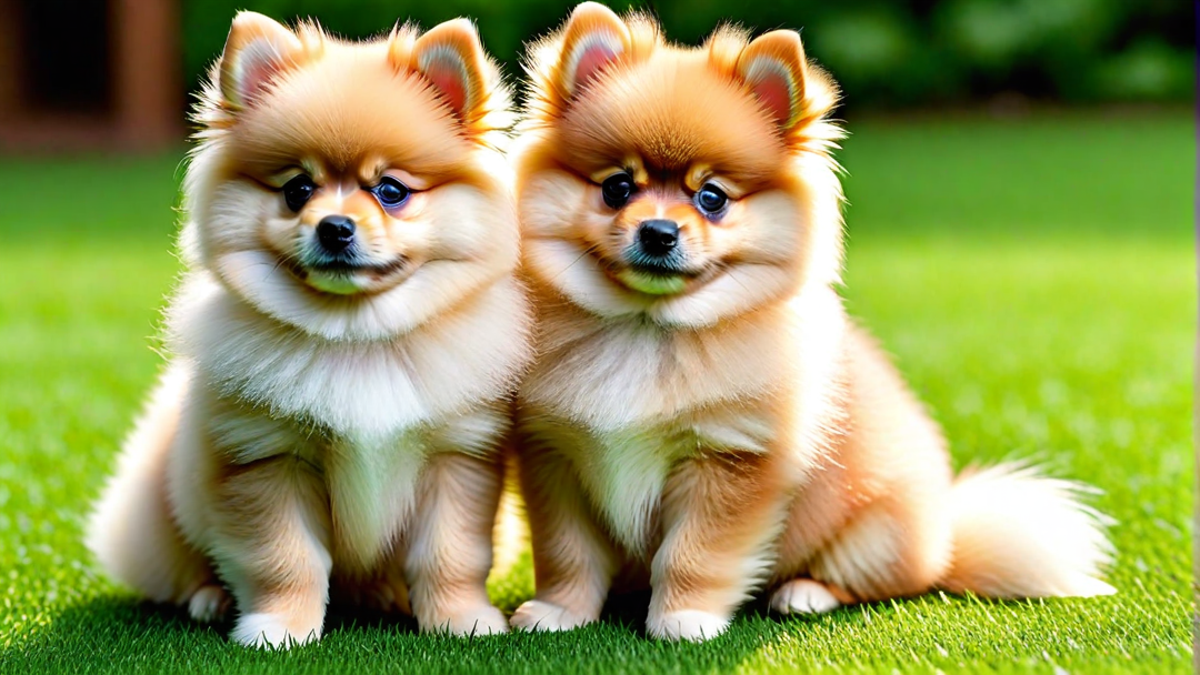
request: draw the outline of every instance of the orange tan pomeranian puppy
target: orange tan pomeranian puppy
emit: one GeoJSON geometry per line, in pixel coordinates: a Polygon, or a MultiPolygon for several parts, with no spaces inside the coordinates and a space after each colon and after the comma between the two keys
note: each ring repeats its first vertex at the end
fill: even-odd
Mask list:
{"type": "Polygon", "coordinates": [[[831,78],[807,61],[797,32],[778,30],[749,41],[741,30],[721,28],[699,49],[670,45],[647,16],[623,20],[600,4],[579,5],[562,30],[532,48],[529,110],[513,149],[523,238],[523,266],[534,292],[538,358],[519,392],[520,476],[531,524],[537,591],[510,619],[515,628],[561,631],[596,621],[611,586],[648,582],[652,590],[646,629],[651,636],[692,641],[724,632],[737,608],[757,589],[768,589],[772,608],[783,614],[827,611],[842,605],[918,594],[936,587],[1000,598],[1098,595],[1114,591],[1096,576],[1110,554],[1101,516],[1076,501],[1075,486],[1011,464],[952,477],[943,437],[877,346],[847,318],[837,292],[842,245],[841,192],[831,150],[842,132],[826,118],[837,97],[831,78]]]}
{"type": "Polygon", "coordinates": [[[88,544],[109,574],[154,601],[185,605],[196,620],[214,620],[233,602],[238,614],[231,636],[242,645],[285,646],[319,638],[328,600],[362,602],[414,614],[421,629],[461,634],[505,632],[506,620],[485,595],[495,513],[502,483],[501,443],[511,425],[510,397],[529,358],[530,312],[516,275],[519,236],[508,165],[493,141],[510,120],[507,95],[470,21],[445,22],[424,34],[406,26],[377,41],[348,44],[306,24],[293,31],[261,15],[243,12],[234,20],[225,50],[199,106],[200,141],[188,168],[182,246],[189,268],[167,311],[169,365],[94,512],[88,544]]]}

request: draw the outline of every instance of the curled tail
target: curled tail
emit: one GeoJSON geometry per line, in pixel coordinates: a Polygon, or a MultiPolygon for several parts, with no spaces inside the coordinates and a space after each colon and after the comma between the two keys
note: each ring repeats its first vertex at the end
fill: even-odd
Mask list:
{"type": "Polygon", "coordinates": [[[950,568],[938,585],[952,592],[970,591],[991,598],[1029,598],[1059,596],[1095,596],[1116,593],[1116,589],[1098,578],[1100,570],[1111,561],[1112,549],[1104,530],[1111,520],[1079,501],[1079,493],[1089,490],[1084,485],[1043,476],[1034,469],[1020,464],[1006,464],[980,470],[969,470],[957,478],[951,492],[953,552],[950,568]]]}

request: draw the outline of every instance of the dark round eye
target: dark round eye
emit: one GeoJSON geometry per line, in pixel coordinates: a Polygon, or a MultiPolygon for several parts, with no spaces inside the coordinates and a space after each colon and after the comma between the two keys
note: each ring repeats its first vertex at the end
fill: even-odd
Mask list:
{"type": "Polygon", "coordinates": [[[302,209],[312,196],[316,189],[316,187],[311,178],[306,175],[302,174],[291,179],[283,186],[282,190],[286,204],[291,211],[296,212],[302,209]]]}
{"type": "Polygon", "coordinates": [[[695,202],[698,208],[707,215],[714,215],[722,211],[728,203],[729,197],[718,187],[710,183],[705,185],[696,193],[695,202]]]}
{"type": "Polygon", "coordinates": [[[389,176],[384,176],[376,186],[370,189],[382,206],[386,208],[395,208],[405,203],[411,194],[411,190],[401,182],[389,176]]]}
{"type": "Polygon", "coordinates": [[[601,186],[604,201],[610,208],[619,209],[625,205],[635,190],[635,186],[632,178],[628,173],[622,172],[605,179],[601,186]]]}

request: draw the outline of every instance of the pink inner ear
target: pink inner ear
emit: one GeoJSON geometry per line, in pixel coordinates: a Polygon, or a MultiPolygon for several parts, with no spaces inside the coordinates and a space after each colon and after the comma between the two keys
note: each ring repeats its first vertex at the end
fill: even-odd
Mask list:
{"type": "Polygon", "coordinates": [[[424,74],[445,97],[451,108],[457,113],[461,113],[467,105],[467,99],[468,95],[465,83],[462,78],[461,68],[453,64],[442,62],[435,62],[428,67],[424,74]]]}
{"type": "Polygon", "coordinates": [[[273,63],[266,59],[251,59],[244,64],[239,90],[240,98],[247,105],[253,103],[265,87],[276,70],[273,63]]]}
{"type": "Polygon", "coordinates": [[[284,67],[285,58],[280,54],[280,50],[268,38],[258,38],[251,42],[236,56],[231,73],[233,81],[232,88],[227,88],[226,83],[222,81],[225,94],[233,99],[232,103],[245,106],[253,104],[268,86],[270,82],[284,67]]]}
{"type": "Polygon", "coordinates": [[[593,78],[608,64],[617,58],[618,53],[609,46],[603,42],[597,42],[584,48],[578,57],[575,69],[574,80],[574,88],[576,93],[593,78]]]}
{"type": "Polygon", "coordinates": [[[755,81],[751,83],[751,90],[765,108],[779,124],[786,125],[790,121],[792,113],[792,95],[788,77],[771,69],[763,68],[757,75],[755,81]]]}

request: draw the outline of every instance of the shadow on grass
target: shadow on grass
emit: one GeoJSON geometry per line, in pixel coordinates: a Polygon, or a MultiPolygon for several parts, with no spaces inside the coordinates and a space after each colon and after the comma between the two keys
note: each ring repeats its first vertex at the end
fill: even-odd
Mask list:
{"type": "Polygon", "coordinates": [[[325,634],[318,643],[280,653],[244,649],[227,640],[231,622],[205,626],[192,622],[184,611],[117,597],[99,597],[64,610],[51,624],[0,651],[0,671],[23,673],[62,671],[89,673],[168,672],[226,672],[551,673],[555,675],[610,674],[634,671],[729,673],[750,656],[796,626],[768,617],[758,604],[741,614],[728,634],[703,644],[672,644],[646,639],[643,629],[648,593],[621,595],[610,601],[599,624],[563,634],[515,634],[464,639],[419,634],[412,619],[333,609],[326,621],[325,634]]]}

